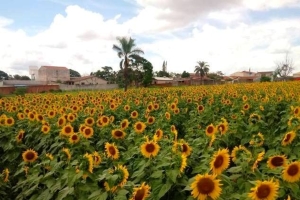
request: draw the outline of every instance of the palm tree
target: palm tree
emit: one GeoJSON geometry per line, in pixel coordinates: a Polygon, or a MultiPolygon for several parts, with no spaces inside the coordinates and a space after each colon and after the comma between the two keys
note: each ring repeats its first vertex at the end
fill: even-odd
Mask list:
{"type": "Polygon", "coordinates": [[[201,82],[203,85],[203,81],[202,81],[204,76],[207,75],[208,71],[209,73],[209,66],[206,62],[202,61],[198,61],[197,63],[198,63],[197,67],[196,65],[195,68],[194,72],[200,76],[201,78],[201,82]]]}
{"type": "Polygon", "coordinates": [[[122,59],[120,63],[120,69],[124,71],[123,76],[124,74],[124,89],[125,93],[127,91],[128,81],[128,69],[130,65],[130,61],[132,57],[139,56],[139,54],[144,54],[144,53],[141,49],[136,47],[135,40],[130,37],[131,38],[123,37],[117,37],[117,39],[119,43],[119,45],[113,45],[113,50],[117,51],[119,58],[123,58],[122,59]]]}

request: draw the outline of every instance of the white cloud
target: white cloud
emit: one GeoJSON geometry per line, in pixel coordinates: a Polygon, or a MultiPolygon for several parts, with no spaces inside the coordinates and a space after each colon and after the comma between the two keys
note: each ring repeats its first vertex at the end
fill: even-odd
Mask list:
{"type": "MultiPolygon", "coordinates": [[[[88,74],[99,69],[105,65],[112,66],[118,71],[119,61],[116,53],[112,49],[112,45],[116,43],[116,37],[130,35],[137,39],[137,45],[145,51],[145,56],[153,65],[155,70],[160,70],[164,59],[168,61],[168,70],[180,73],[185,70],[192,72],[197,61],[202,60],[207,61],[211,67],[211,72],[220,70],[227,74],[240,70],[268,70],[273,69],[275,61],[282,59],[286,50],[290,51],[297,69],[300,70],[300,44],[294,42],[299,41],[300,29],[300,19],[280,19],[262,22],[249,23],[243,13],[247,8],[256,9],[261,9],[263,4],[253,4],[243,7],[243,2],[237,0],[223,1],[211,0],[200,1],[192,0],[174,2],[170,0],[137,0],[141,7],[136,16],[123,23],[119,23],[120,15],[106,20],[103,15],[86,10],[78,6],[67,6],[65,14],[57,14],[48,28],[33,36],[29,36],[22,30],[13,31],[5,27],[14,21],[0,17],[0,54],[1,64],[0,69],[10,74],[28,74],[28,66],[33,65],[41,66],[46,64],[69,67],[83,74],[88,74]],[[224,24],[221,28],[206,19],[216,20],[224,24]],[[181,33],[185,37],[178,37],[181,33]]],[[[277,1],[272,1],[275,6],[287,6],[287,4],[276,4],[277,1]]],[[[298,1],[289,0],[291,4],[298,1]]]]}

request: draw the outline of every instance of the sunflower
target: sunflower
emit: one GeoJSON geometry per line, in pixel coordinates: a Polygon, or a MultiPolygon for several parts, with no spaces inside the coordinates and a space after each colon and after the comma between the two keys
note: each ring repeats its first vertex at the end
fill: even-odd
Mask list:
{"type": "Polygon", "coordinates": [[[138,117],[138,112],[134,110],[134,111],[131,112],[131,118],[135,119],[136,118],[138,117]]]}
{"type": "Polygon", "coordinates": [[[252,171],[254,171],[256,169],[259,162],[262,161],[265,154],[265,153],[263,150],[262,152],[258,154],[257,158],[254,163],[252,167],[252,171]]]}
{"type": "Polygon", "coordinates": [[[250,107],[251,106],[247,103],[243,105],[243,110],[246,110],[244,111],[249,110],[250,107]]]}
{"type": "Polygon", "coordinates": [[[198,105],[197,107],[197,111],[200,113],[204,111],[204,106],[202,105],[198,105]]]}
{"type": "Polygon", "coordinates": [[[279,184],[271,179],[272,180],[266,181],[256,181],[256,183],[255,187],[251,188],[251,192],[249,194],[248,192],[248,197],[252,199],[250,200],[272,200],[276,199],[278,194],[279,184]]]}
{"type": "Polygon", "coordinates": [[[188,143],[186,142],[182,139],[180,141],[181,149],[181,153],[187,157],[191,154],[191,150],[192,150],[188,143]]]}
{"type": "Polygon", "coordinates": [[[124,130],[129,126],[129,122],[128,119],[123,119],[120,124],[122,130],[124,130]]]}
{"type": "Polygon", "coordinates": [[[107,126],[110,122],[110,121],[109,117],[108,117],[104,115],[100,117],[100,120],[102,124],[102,126],[107,126]]]}
{"type": "Polygon", "coordinates": [[[50,159],[51,160],[55,159],[54,158],[52,154],[50,153],[46,153],[46,157],[50,159]]]}
{"type": "Polygon", "coordinates": [[[90,127],[94,125],[95,121],[93,117],[89,117],[85,119],[84,122],[85,125],[90,127]]]}
{"type": "Polygon", "coordinates": [[[115,139],[123,139],[126,135],[126,134],[123,130],[119,129],[114,129],[114,131],[113,129],[111,133],[112,135],[115,139]]]}
{"type": "Polygon", "coordinates": [[[69,141],[71,144],[75,144],[79,142],[80,141],[80,137],[75,133],[74,133],[69,137],[69,141]]]}
{"type": "Polygon", "coordinates": [[[268,159],[267,164],[270,169],[275,169],[277,167],[283,166],[284,168],[287,164],[287,160],[286,156],[282,155],[284,156],[280,155],[276,155],[278,156],[273,156],[268,159]]]}
{"type": "Polygon", "coordinates": [[[98,152],[95,151],[93,154],[93,158],[94,162],[93,160],[94,166],[98,166],[101,162],[102,161],[101,157],[98,152]]]}
{"type": "Polygon", "coordinates": [[[71,160],[71,154],[69,148],[63,148],[62,150],[65,154],[66,155],[68,160],[71,160]]]}
{"type": "Polygon", "coordinates": [[[9,181],[9,173],[10,173],[8,169],[9,168],[5,168],[3,171],[4,180],[3,180],[5,183],[9,181]]]}
{"type": "Polygon", "coordinates": [[[175,110],[177,107],[176,103],[173,102],[173,104],[172,102],[170,106],[171,110],[175,110]]]}
{"type": "Polygon", "coordinates": [[[54,118],[56,114],[57,113],[53,110],[49,110],[47,113],[48,118],[54,118]]]}
{"type": "Polygon", "coordinates": [[[94,133],[94,131],[92,127],[87,126],[87,127],[84,128],[82,133],[83,137],[87,139],[92,137],[94,133]]]}
{"type": "Polygon", "coordinates": [[[187,165],[187,158],[183,153],[181,156],[181,161],[180,172],[183,173],[187,165]]]}
{"type": "Polygon", "coordinates": [[[115,168],[114,171],[117,172],[121,173],[122,175],[122,179],[118,185],[118,186],[123,187],[126,183],[128,179],[129,175],[129,173],[126,167],[127,166],[121,165],[117,165],[119,166],[115,168]]]}
{"type": "Polygon", "coordinates": [[[223,122],[219,124],[218,124],[216,128],[217,128],[217,132],[218,130],[223,136],[228,130],[228,123],[224,122],[223,122]]]}
{"type": "Polygon", "coordinates": [[[61,130],[61,134],[64,136],[69,137],[74,133],[74,131],[73,127],[69,124],[65,125],[61,130]]]}
{"type": "Polygon", "coordinates": [[[147,185],[144,181],[140,187],[137,187],[133,188],[133,192],[132,196],[130,200],[144,200],[149,196],[150,190],[151,189],[149,185],[147,185]]]}
{"type": "Polygon", "coordinates": [[[15,122],[14,118],[10,117],[7,117],[5,120],[5,125],[11,127],[9,126],[13,126],[15,122]]]}
{"type": "Polygon", "coordinates": [[[215,134],[216,130],[215,126],[212,124],[208,125],[206,128],[206,132],[205,130],[206,135],[210,137],[215,134]]]}
{"type": "Polygon", "coordinates": [[[112,114],[109,118],[110,123],[113,123],[115,119],[115,118],[112,114]]]}
{"type": "Polygon", "coordinates": [[[296,135],[295,131],[291,131],[287,133],[286,133],[283,139],[281,144],[283,145],[281,146],[288,146],[286,145],[291,144],[294,139],[295,139],[296,135]]]}
{"type": "Polygon", "coordinates": [[[35,114],[32,112],[28,112],[27,116],[30,121],[34,121],[35,119],[35,114]]]}
{"type": "Polygon", "coordinates": [[[166,112],[165,115],[166,119],[169,120],[170,120],[171,116],[169,112],[166,112]]]}
{"type": "Polygon", "coordinates": [[[18,133],[16,137],[16,139],[18,143],[21,142],[24,137],[24,135],[25,131],[21,129],[18,133]]]}
{"type": "Polygon", "coordinates": [[[117,147],[114,143],[112,144],[111,144],[107,142],[105,145],[105,150],[108,158],[109,157],[113,159],[116,160],[119,158],[119,151],[117,147]]]}
{"type": "Polygon", "coordinates": [[[149,124],[153,124],[155,121],[155,117],[151,116],[150,115],[147,119],[147,123],[149,124]]]}
{"type": "Polygon", "coordinates": [[[207,174],[203,175],[199,174],[195,176],[195,180],[191,185],[192,192],[191,193],[193,197],[198,199],[199,200],[206,200],[208,196],[209,197],[213,200],[216,200],[220,195],[222,191],[221,186],[220,180],[216,179],[216,175],[209,175],[207,174]]]}
{"type": "Polygon", "coordinates": [[[130,106],[129,105],[125,105],[124,107],[124,111],[129,111],[130,110],[130,106]]]}
{"type": "Polygon", "coordinates": [[[161,139],[163,136],[163,131],[161,129],[157,129],[154,135],[154,140],[157,141],[161,140],[161,139]]]}
{"type": "Polygon", "coordinates": [[[228,149],[224,149],[220,150],[217,150],[219,151],[215,153],[212,160],[210,164],[212,169],[213,173],[218,175],[220,174],[229,167],[230,161],[230,157],[228,149]]]}
{"type": "Polygon", "coordinates": [[[257,114],[253,113],[252,113],[249,118],[249,120],[248,120],[250,124],[255,124],[259,121],[261,120],[261,116],[257,114]]]}
{"type": "Polygon", "coordinates": [[[293,112],[295,116],[299,116],[300,112],[300,107],[298,106],[294,108],[293,111],[293,112]]]}
{"type": "Polygon", "coordinates": [[[17,117],[19,120],[23,120],[25,117],[24,113],[19,113],[18,112],[17,117]]]}
{"type": "Polygon", "coordinates": [[[44,117],[40,114],[36,114],[35,117],[37,121],[43,121],[44,119],[44,117]]]}
{"type": "Polygon", "coordinates": [[[32,163],[33,162],[38,158],[38,153],[35,151],[31,149],[27,149],[29,150],[24,151],[22,155],[23,160],[26,162],[32,163]]]}
{"type": "Polygon", "coordinates": [[[152,106],[154,106],[154,110],[158,110],[160,106],[158,105],[160,104],[156,103],[152,106]]]}
{"type": "Polygon", "coordinates": [[[253,134],[252,139],[249,143],[250,143],[250,145],[258,147],[263,145],[264,141],[264,137],[260,132],[256,135],[254,135],[253,134]]]}
{"type": "Polygon", "coordinates": [[[245,95],[243,95],[242,99],[244,102],[248,100],[248,97],[245,95]]]}
{"type": "Polygon", "coordinates": [[[146,127],[145,123],[139,121],[134,124],[134,128],[135,132],[139,134],[143,133],[146,127]]]}
{"type": "Polygon", "coordinates": [[[57,124],[59,127],[66,125],[64,124],[66,124],[66,120],[64,116],[62,116],[58,119],[57,124]]]}
{"type": "Polygon", "coordinates": [[[237,146],[235,146],[231,153],[232,160],[234,163],[238,161],[237,160],[241,158],[242,159],[246,158],[245,160],[249,162],[251,159],[252,155],[250,151],[245,147],[241,145],[237,146]]]}
{"type": "Polygon", "coordinates": [[[48,134],[50,131],[50,126],[46,125],[42,125],[41,129],[41,133],[42,131],[44,134],[48,134]]]}
{"type": "Polygon", "coordinates": [[[70,122],[74,122],[76,118],[75,115],[76,114],[70,113],[67,115],[67,120],[70,122]]]}
{"type": "Polygon", "coordinates": [[[93,173],[94,162],[93,164],[94,161],[93,156],[94,155],[86,153],[84,156],[84,158],[86,158],[88,162],[88,171],[91,173],[93,173]]]}
{"type": "Polygon", "coordinates": [[[146,142],[143,143],[140,148],[141,148],[141,152],[144,157],[148,158],[157,156],[158,153],[160,149],[160,146],[154,141],[149,141],[147,137],[146,138],[146,142]]]}
{"type": "Polygon", "coordinates": [[[294,182],[298,182],[300,179],[300,162],[298,161],[294,161],[296,162],[293,162],[286,166],[283,170],[282,174],[283,178],[285,181],[293,183],[294,182]]]}

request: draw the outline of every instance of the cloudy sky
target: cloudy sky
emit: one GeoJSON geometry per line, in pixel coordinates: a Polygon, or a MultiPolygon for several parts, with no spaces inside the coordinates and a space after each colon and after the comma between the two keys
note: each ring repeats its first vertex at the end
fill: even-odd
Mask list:
{"type": "Polygon", "coordinates": [[[44,65],[65,66],[84,75],[97,70],[104,66],[112,66],[115,71],[119,69],[119,59],[112,49],[113,44],[117,44],[116,36],[131,36],[136,40],[137,46],[143,49],[145,53],[144,57],[152,63],[155,71],[160,70],[165,59],[168,63],[167,70],[171,72],[181,73],[184,71],[193,72],[197,61],[206,61],[210,66],[212,72],[221,71],[228,75],[236,71],[248,70],[255,71],[267,71],[275,69],[275,63],[283,60],[287,51],[294,62],[295,72],[300,71],[300,0],[142,0],[9,0],[1,2],[0,13],[0,70],[12,74],[29,75],[29,66],[38,66],[44,65]]]}

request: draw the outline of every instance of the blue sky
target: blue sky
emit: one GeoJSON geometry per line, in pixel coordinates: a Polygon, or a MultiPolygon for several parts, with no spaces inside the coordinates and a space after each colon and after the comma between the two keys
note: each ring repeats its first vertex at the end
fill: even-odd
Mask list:
{"type": "Polygon", "coordinates": [[[268,71],[276,68],[276,63],[283,59],[287,51],[294,62],[295,72],[300,71],[300,0],[288,0],[284,1],[272,0],[255,1],[251,0],[229,0],[225,1],[215,0],[180,0],[176,1],[168,0],[64,0],[11,0],[1,2],[0,13],[0,56],[1,64],[0,69],[10,74],[28,74],[28,67],[46,65],[64,66],[78,71],[82,74],[87,74],[108,65],[118,70],[119,60],[112,48],[117,36],[130,36],[136,39],[136,44],[145,51],[145,56],[153,65],[155,71],[160,70],[163,61],[168,60],[168,71],[179,73],[186,71],[192,72],[197,61],[205,61],[209,63],[211,71],[221,71],[228,75],[236,71],[246,70],[250,68],[254,71],[268,71]]]}

